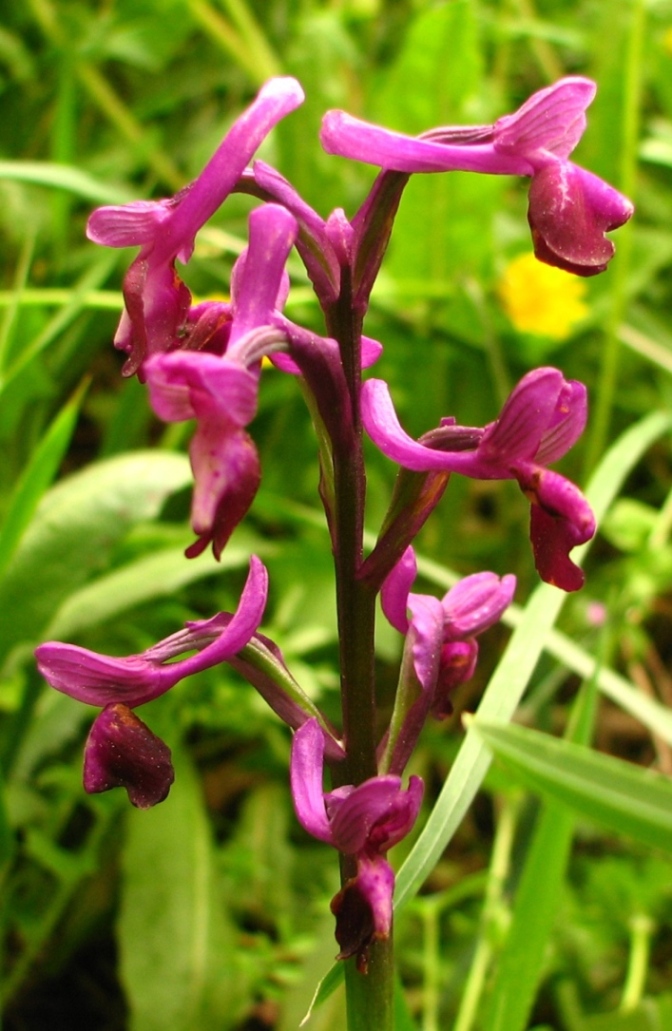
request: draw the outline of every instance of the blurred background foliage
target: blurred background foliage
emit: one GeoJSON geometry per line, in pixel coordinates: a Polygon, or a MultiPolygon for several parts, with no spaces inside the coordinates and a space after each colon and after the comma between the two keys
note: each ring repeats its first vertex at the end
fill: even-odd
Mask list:
{"type": "MultiPolygon", "coordinates": [[[[563,74],[589,74],[600,86],[576,160],[634,197],[637,218],[617,236],[618,255],[606,275],[581,285],[562,273],[548,281],[530,261],[525,182],[463,175],[416,177],[408,186],[368,317],[367,332],[386,346],[377,373],[390,381],[403,423],[416,436],[450,413],[472,426],[494,418],[509,388],[534,364],[552,363],[590,387],[591,426],[562,469],[583,484],[617,435],[652,413],[672,410],[672,330],[669,323],[672,255],[672,0],[100,0],[7,0],[0,28],[0,268],[0,754],[5,791],[0,817],[4,1020],[8,1030],[31,1029],[285,1031],[297,1027],[335,950],[327,902],[336,889],[335,858],[296,827],[287,788],[289,735],[251,690],[226,669],[196,676],[147,708],[147,720],[173,747],[178,780],[167,802],[148,813],[132,811],[120,792],[87,798],[81,788],[81,752],[91,713],[42,686],[32,664],[32,647],[53,635],[117,654],[139,651],[186,621],[235,607],[251,550],[270,566],[272,589],[264,626],[305,688],[338,720],[335,617],[328,541],[319,510],[314,435],[294,380],[269,369],[253,429],[265,475],[255,506],[217,566],[208,555],[186,563],[190,474],[184,454],[190,428],[161,426],[149,411],[142,386],[120,378],[121,357],[111,347],[128,253],[103,252],[84,240],[85,220],[94,205],[171,194],[196,175],[234,118],[270,74],[296,74],[307,92],[306,104],[276,129],[261,151],[325,215],[336,205],[353,214],[375,172],[323,154],[316,140],[321,114],[334,105],[411,134],[442,123],[489,122],[563,74]]],[[[551,809],[506,766],[494,765],[466,820],[421,892],[398,919],[398,959],[407,1000],[398,1029],[561,1028],[570,1031],[634,1031],[672,1026],[672,903],[668,853],[559,809],[565,844],[540,855],[537,889],[553,909],[533,986],[534,1010],[505,1025],[496,1022],[497,972],[514,910],[551,809]]],[[[668,422],[632,469],[604,520],[587,566],[587,586],[563,610],[561,628],[587,656],[663,706],[672,702],[672,471],[668,422]]],[[[518,574],[521,604],[536,584],[526,532],[527,504],[513,485],[455,481],[418,540],[430,589],[482,568],[518,574]]],[[[504,626],[485,635],[477,676],[458,695],[454,719],[427,728],[413,766],[428,784],[428,808],[445,778],[462,737],[459,712],[474,709],[507,639],[504,626]]],[[[199,299],[226,294],[233,261],[244,245],[249,198],[233,197],[200,235],[185,277],[199,299]]],[[[582,736],[603,751],[671,774],[670,740],[601,697],[582,736]]],[[[565,734],[583,668],[556,646],[542,655],[519,715],[523,724],[565,734]]],[[[369,528],[376,531],[386,507],[395,470],[369,448],[369,528]]],[[[299,262],[292,259],[291,317],[321,330],[320,315],[299,262]]],[[[400,647],[397,635],[380,625],[380,705],[389,705],[400,647]]],[[[344,1027],[338,992],[311,1018],[311,1029],[344,1027]]]]}

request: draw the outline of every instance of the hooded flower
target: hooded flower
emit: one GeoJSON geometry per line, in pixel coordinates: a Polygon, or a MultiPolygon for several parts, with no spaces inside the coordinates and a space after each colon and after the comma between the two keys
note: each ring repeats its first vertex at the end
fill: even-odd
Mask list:
{"type": "Polygon", "coordinates": [[[158,416],[168,422],[196,419],[198,425],[190,446],[190,458],[195,481],[192,509],[192,526],[199,539],[186,551],[189,558],[201,553],[211,541],[217,558],[237,525],[246,514],[256,494],[261,479],[257,449],[245,429],[256,413],[260,363],[262,357],[287,344],[284,332],[273,327],[278,306],[284,304],[288,289],[285,262],[296,237],[296,221],[290,213],[277,205],[268,205],[251,212],[249,246],[234,267],[224,355],[188,350],[156,354],[147,359],[145,368],[151,404],[158,416]]]}
{"type": "Polygon", "coordinates": [[[365,382],[362,391],[362,417],[367,433],[385,455],[405,468],[417,471],[440,470],[459,473],[477,479],[515,479],[532,504],[530,533],[537,569],[542,579],[567,591],[577,590],[583,585],[583,574],[568,556],[572,548],[589,540],[595,532],[595,520],[588,503],[575,485],[546,466],[564,455],[578,439],[585,425],[587,411],[586,388],[576,381],[566,381],[558,370],[546,367],[535,370],[525,376],[513,390],[497,420],[483,428],[460,427],[451,419],[444,419],[440,427],[416,441],[407,435],[399,424],[386,383],[375,379],[365,382]]]}
{"type": "Polygon", "coordinates": [[[406,637],[395,711],[392,723],[396,728],[393,736],[384,741],[384,768],[398,774],[406,766],[429,712],[441,720],[452,711],[451,696],[453,689],[472,677],[478,657],[477,636],[497,622],[512,600],[517,581],[512,574],[500,578],[494,573],[484,572],[465,577],[449,590],[441,600],[429,595],[412,593],[410,589],[417,575],[417,565],[413,549],[410,545],[384,582],[381,593],[382,608],[390,624],[406,637]]]}
{"type": "Polygon", "coordinates": [[[580,275],[593,275],[605,269],[614,252],[614,244],[603,235],[627,222],[633,211],[633,204],[606,183],[567,160],[586,127],[585,110],[593,100],[596,90],[594,82],[580,77],[567,77],[531,96],[516,113],[504,116],[491,125],[437,128],[414,138],[356,119],[341,111],[329,111],[323,121],[321,136],[323,147],[330,153],[374,164],[386,170],[407,173],[457,170],[531,177],[528,217],[538,259],[580,275]]]}
{"type": "Polygon", "coordinates": [[[131,710],[162,695],[186,677],[231,659],[247,645],[260,623],[266,602],[268,579],[266,569],[257,557],[250,559],[250,569],[237,611],[233,616],[222,614],[214,619],[196,622],[138,655],[114,658],[61,642],[46,642],[36,649],[37,668],[52,687],[80,701],[104,709],[93,724],[85,749],[84,789],[93,794],[123,784],[135,806],[146,808],[164,799],[174,779],[169,750],[131,710]],[[170,661],[177,656],[196,649],[195,654],[176,662],[170,661]]]}
{"type": "Polygon", "coordinates": [[[221,306],[201,306],[191,309],[191,293],[175,273],[175,259],[188,263],[193,251],[195,236],[233,190],[257,148],[276,123],[302,103],[305,94],[293,78],[273,78],[264,85],[255,100],[233,125],[218,149],[199,176],[173,198],[157,201],[138,201],[122,206],[110,206],[97,209],[90,218],[86,234],[95,242],[114,247],[140,246],[140,252],[124,278],[125,309],[115,339],[115,345],[129,354],[123,373],[130,375],[139,370],[148,356],[181,348],[201,347],[217,329],[226,312],[221,306]]]}
{"type": "Polygon", "coordinates": [[[411,776],[407,790],[402,789],[400,777],[392,775],[374,777],[355,787],[349,785],[324,793],[322,785],[324,754],[324,736],[316,719],[310,719],[294,735],[291,763],[291,787],[297,818],[308,833],[356,860],[357,871],[332,901],[332,910],[337,918],[336,937],[341,949],[338,959],[356,955],[359,971],[366,972],[369,948],[374,940],[388,937],[391,929],[394,874],[385,857],[387,851],[409,833],[416,819],[422,799],[423,785],[419,777],[411,776]]]}

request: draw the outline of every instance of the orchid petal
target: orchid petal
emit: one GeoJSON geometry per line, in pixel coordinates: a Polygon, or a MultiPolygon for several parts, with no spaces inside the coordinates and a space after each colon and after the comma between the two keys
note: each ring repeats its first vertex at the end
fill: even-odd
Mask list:
{"type": "Polygon", "coordinates": [[[492,572],[483,572],[462,578],[444,597],[442,604],[445,623],[444,640],[455,641],[478,635],[498,621],[505,610],[512,601],[516,585],[516,577],[510,574],[500,578],[492,572]]]}
{"type": "Polygon", "coordinates": [[[159,803],[165,799],[174,780],[170,749],[124,704],[107,705],[94,722],[85,745],[83,778],[85,790],[89,793],[99,793],[121,786],[126,788],[129,799],[134,806],[145,809],[159,803]]]}
{"type": "Polygon", "coordinates": [[[293,737],[290,770],[291,791],[297,818],[307,832],[318,839],[332,845],[334,841],[326,811],[322,785],[324,753],[324,736],[317,720],[313,718],[308,720],[295,732],[293,737]]]}
{"type": "Polygon", "coordinates": [[[402,634],[406,634],[409,624],[407,613],[407,606],[410,589],[417,575],[417,564],[413,548],[409,545],[399,560],[385,579],[381,591],[381,603],[383,611],[389,623],[402,634]]]}
{"type": "Polygon", "coordinates": [[[494,125],[495,148],[505,153],[532,155],[540,151],[548,151],[560,158],[566,158],[573,150],[584,132],[586,124],[585,110],[593,100],[596,92],[596,85],[591,80],[577,76],[564,78],[552,85],[533,94],[515,113],[501,117],[494,125]]]}

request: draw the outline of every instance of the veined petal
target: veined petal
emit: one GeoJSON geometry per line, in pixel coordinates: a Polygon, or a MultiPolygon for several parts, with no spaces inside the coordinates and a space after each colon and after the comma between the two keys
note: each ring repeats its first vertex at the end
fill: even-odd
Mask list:
{"type": "Polygon", "coordinates": [[[533,370],[522,378],[510,394],[497,420],[486,429],[478,450],[482,456],[502,465],[511,460],[532,460],[537,453],[543,433],[554,418],[559,395],[564,384],[562,373],[553,368],[545,367],[533,370]]]}
{"type": "Polygon", "coordinates": [[[516,577],[510,574],[500,578],[492,572],[483,572],[463,578],[447,593],[442,602],[443,613],[445,621],[444,641],[455,641],[478,635],[499,620],[504,611],[512,601],[516,585],[516,577]]]}
{"type": "Polygon", "coordinates": [[[413,665],[418,680],[424,691],[429,692],[433,690],[438,672],[440,655],[444,636],[444,612],[440,600],[432,596],[411,593],[408,599],[408,606],[411,612],[410,627],[407,640],[412,649],[413,665]]]}
{"type": "Polygon", "coordinates": [[[38,646],[35,652],[39,671],[51,687],[87,704],[102,707],[114,702],[124,702],[130,706],[138,705],[162,693],[157,683],[157,666],[140,655],[117,657],[103,655],[78,646],[60,642],[47,642],[38,646]]]}
{"type": "MultiPolygon", "coordinates": [[[[178,663],[181,678],[214,666],[236,655],[249,641],[260,625],[265,608],[268,590],[268,572],[259,558],[253,555],[250,559],[249,572],[235,613],[228,624],[214,641],[199,652],[178,663]]],[[[164,671],[170,671],[171,666],[163,667],[164,671]]]]}
{"type": "Polygon", "coordinates": [[[261,479],[261,469],[255,444],[245,431],[227,429],[224,434],[216,422],[205,422],[199,427],[190,445],[190,456],[194,477],[194,485],[191,514],[192,529],[200,538],[184,552],[190,558],[196,557],[212,542],[214,556],[218,558],[234,530],[246,515],[256,495],[261,479]]]}
{"type": "Polygon", "coordinates": [[[88,220],[86,231],[87,238],[95,243],[112,247],[124,247],[151,244],[163,225],[170,216],[172,202],[168,200],[151,201],[137,200],[124,205],[104,206],[95,210],[88,220]]]}
{"type": "Polygon", "coordinates": [[[291,791],[297,818],[306,831],[314,837],[333,846],[334,842],[326,812],[322,783],[324,752],[324,736],[316,719],[309,719],[294,734],[292,745],[290,772],[291,791]]]}
{"type": "Polygon", "coordinates": [[[152,408],[160,418],[169,422],[193,418],[203,421],[215,420],[220,426],[243,427],[253,419],[256,412],[258,385],[258,377],[239,363],[220,356],[202,352],[176,351],[169,354],[156,355],[146,361],[145,370],[152,408]]]}
{"type": "Polygon", "coordinates": [[[233,124],[218,149],[194,182],[179,195],[166,232],[156,244],[157,250],[166,260],[179,253],[181,260],[186,261],[190,256],[196,233],[210,218],[231,192],[259,146],[277,122],[299,106],[304,100],[303,90],[295,79],[288,77],[278,77],[270,80],[262,87],[255,99],[233,124]]]}
{"type": "Polygon", "coordinates": [[[505,153],[532,155],[540,151],[547,151],[561,158],[566,158],[573,150],[584,132],[586,124],[585,110],[593,100],[596,92],[596,84],[587,78],[575,76],[563,78],[552,85],[533,94],[515,113],[501,117],[494,125],[495,148],[505,153]]]}
{"type": "Polygon", "coordinates": [[[598,177],[567,161],[554,161],[544,167],[534,175],[530,188],[528,215],[536,256],[547,263],[582,276],[591,276],[605,270],[615,251],[614,244],[603,234],[624,224],[631,216],[634,210],[630,201],[598,177]]]}
{"type": "Polygon", "coordinates": [[[541,442],[534,459],[540,465],[551,464],[563,456],[577,441],[585,428],[587,417],[587,390],[584,384],[574,380],[566,381],[559,395],[554,418],[542,435],[541,442]]]}
{"type": "Polygon", "coordinates": [[[400,778],[394,775],[388,775],[372,778],[355,787],[343,798],[334,793],[326,796],[326,805],[330,820],[333,845],[345,854],[354,855],[366,849],[375,826],[381,822],[384,822],[393,811],[402,790],[400,778]]]}

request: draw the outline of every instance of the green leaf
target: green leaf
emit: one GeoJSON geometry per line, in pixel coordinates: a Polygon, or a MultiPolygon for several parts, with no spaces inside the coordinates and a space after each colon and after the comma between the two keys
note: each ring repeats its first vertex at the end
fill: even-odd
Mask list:
{"type": "Polygon", "coordinates": [[[175,594],[180,588],[199,579],[247,565],[251,551],[260,552],[261,542],[250,543],[249,535],[239,533],[227,546],[218,563],[209,551],[193,560],[186,561],[183,548],[171,548],[140,558],[93,581],[67,597],[45,632],[45,637],[58,639],[71,637],[91,627],[99,625],[116,617],[133,607],[157,598],[175,594]]]}
{"type": "Polygon", "coordinates": [[[94,465],[63,480],[45,494],[19,546],[0,586],[0,610],[6,615],[0,624],[0,659],[4,657],[19,642],[36,643],[59,605],[94,574],[106,565],[112,550],[134,524],[156,517],[167,497],[190,482],[191,476],[187,457],[169,452],[142,451],[117,457],[94,465]]]}
{"type": "MultiPolygon", "coordinates": [[[[560,902],[576,822],[574,814],[555,801],[547,800],[542,804],[515,891],[509,928],[494,967],[494,976],[483,1026],[486,1031],[525,1031],[546,961],[548,944],[560,902]]],[[[596,711],[596,684],[592,682],[583,686],[573,707],[565,737],[573,741],[588,744],[592,736],[596,711]]]]}
{"type": "Polygon", "coordinates": [[[100,182],[89,174],[71,166],[46,162],[18,161],[0,161],[0,179],[11,180],[65,190],[93,202],[105,204],[124,204],[134,196],[125,190],[100,182]]]}
{"type": "Polygon", "coordinates": [[[81,389],[63,408],[48,428],[11,494],[0,533],[0,580],[43,494],[53,479],[67,448],[73,432],[83,395],[81,389]]]}
{"type": "Polygon", "coordinates": [[[555,738],[527,728],[485,722],[477,718],[473,727],[507,769],[511,770],[530,789],[547,795],[571,807],[585,817],[605,825],[615,832],[627,834],[647,845],[672,851],[672,781],[668,777],[568,741],[555,738]]]}
{"type": "Polygon", "coordinates": [[[130,1031],[193,1031],[197,1028],[216,1028],[223,1031],[235,1025],[244,987],[240,972],[232,964],[236,954],[233,937],[218,890],[213,844],[197,778],[186,756],[178,749],[172,754],[177,777],[168,799],[150,811],[132,811],[129,815],[123,858],[121,909],[119,921],[120,972],[131,1010],[130,1031]]]}

